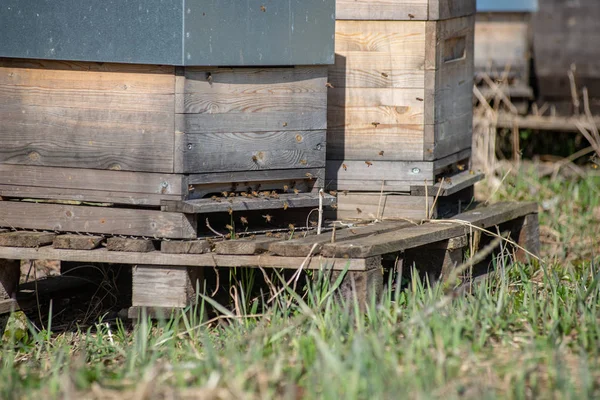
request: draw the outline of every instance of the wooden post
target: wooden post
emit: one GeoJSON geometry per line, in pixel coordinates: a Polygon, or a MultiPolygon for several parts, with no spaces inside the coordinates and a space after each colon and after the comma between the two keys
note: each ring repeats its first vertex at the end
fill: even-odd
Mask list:
{"type": "Polygon", "coordinates": [[[422,274],[427,276],[431,284],[448,276],[452,270],[463,262],[464,256],[464,249],[468,243],[466,235],[457,237],[439,242],[407,250],[404,256],[404,263],[409,268],[416,267],[422,274]]]}
{"type": "MultiPolygon", "coordinates": [[[[518,245],[525,249],[529,252],[536,256],[540,256],[540,239],[538,213],[530,214],[524,217],[522,225],[519,231],[517,241],[518,245]]],[[[517,249],[515,256],[517,262],[527,262],[531,257],[526,252],[521,249],[517,249]]]]}
{"type": "Polygon", "coordinates": [[[150,315],[163,313],[168,310],[184,308],[195,303],[196,299],[196,287],[203,288],[203,269],[199,267],[138,265],[133,267],[132,274],[132,307],[129,311],[129,318],[136,318],[138,310],[143,307],[150,309],[150,315]]]}
{"type": "MultiPolygon", "coordinates": [[[[20,277],[20,260],[12,260],[0,259],[0,300],[16,299],[16,294],[18,289],[18,285],[20,277]]],[[[4,333],[10,315],[9,313],[0,315],[0,339],[4,333]]]]}
{"type": "MultiPolygon", "coordinates": [[[[381,260],[381,256],[377,256],[368,258],[369,264],[369,269],[362,271],[347,271],[337,291],[340,298],[351,304],[356,300],[358,303],[361,311],[365,311],[372,298],[378,302],[383,290],[383,277],[381,260]]],[[[330,279],[333,284],[342,272],[340,271],[333,271],[330,279]]]]}

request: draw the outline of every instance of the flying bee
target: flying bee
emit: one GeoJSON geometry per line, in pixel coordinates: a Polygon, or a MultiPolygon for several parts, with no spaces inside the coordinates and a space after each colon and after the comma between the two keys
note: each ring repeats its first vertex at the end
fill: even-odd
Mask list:
{"type": "Polygon", "coordinates": [[[347,196],[348,194],[348,190],[343,190],[344,195],[347,196]]]}
{"type": "Polygon", "coordinates": [[[382,72],[381,75],[386,78],[388,77],[388,74],[384,72],[382,72]]]}
{"type": "Polygon", "coordinates": [[[283,189],[286,193],[289,189],[289,186],[288,185],[284,185],[283,188],[283,189]]]}
{"type": "Polygon", "coordinates": [[[375,127],[379,127],[377,126],[381,124],[378,122],[373,122],[371,124],[375,127]]]}
{"type": "Polygon", "coordinates": [[[255,155],[253,155],[252,158],[253,162],[257,162],[258,160],[257,156],[255,155]]]}
{"type": "Polygon", "coordinates": [[[268,213],[267,215],[263,215],[263,219],[264,217],[267,222],[271,222],[272,219],[272,215],[271,217],[268,213]]]}
{"type": "Polygon", "coordinates": [[[365,161],[365,163],[369,168],[372,164],[373,166],[372,162],[368,161],[365,161]]]}
{"type": "Polygon", "coordinates": [[[345,172],[346,170],[347,172],[347,166],[344,162],[342,165],[342,166],[345,172]]]}
{"type": "Polygon", "coordinates": [[[459,171],[464,171],[466,167],[465,164],[459,164],[458,163],[457,168],[459,171]]]}
{"type": "Polygon", "coordinates": [[[240,220],[243,225],[248,225],[248,221],[246,217],[242,216],[241,215],[240,220]]]}
{"type": "Polygon", "coordinates": [[[415,17],[415,15],[409,13],[408,15],[409,19],[414,19],[415,17]]]}
{"type": "Polygon", "coordinates": [[[228,224],[225,226],[229,231],[233,231],[234,230],[233,226],[232,226],[228,224]]]}
{"type": "Polygon", "coordinates": [[[313,179],[313,175],[312,174],[307,172],[306,174],[305,174],[308,179],[313,179]]]}
{"type": "Polygon", "coordinates": [[[327,82],[325,86],[328,88],[334,88],[334,87],[331,83],[327,82]]]}
{"type": "Polygon", "coordinates": [[[416,100],[421,102],[424,101],[423,98],[417,97],[416,100]]]}
{"type": "Polygon", "coordinates": [[[262,6],[261,4],[260,9],[262,12],[266,12],[266,8],[263,4],[262,6]]]}
{"type": "Polygon", "coordinates": [[[383,156],[384,154],[384,150],[380,150],[382,151],[379,151],[378,155],[379,153],[379,156],[383,156]]]}
{"type": "Polygon", "coordinates": [[[289,205],[287,201],[285,201],[283,205],[283,209],[286,210],[288,209],[289,205]]]}
{"type": "Polygon", "coordinates": [[[333,190],[332,189],[329,193],[331,194],[329,195],[336,196],[337,196],[337,191],[333,190]]]}
{"type": "Polygon", "coordinates": [[[292,232],[295,228],[294,224],[289,223],[291,224],[288,225],[288,227],[292,232]]]}
{"type": "Polygon", "coordinates": [[[336,210],[338,208],[337,204],[332,204],[331,207],[332,209],[336,210]]]}
{"type": "Polygon", "coordinates": [[[287,127],[288,123],[287,122],[283,122],[283,127],[287,127]]]}
{"type": "Polygon", "coordinates": [[[294,192],[295,194],[299,194],[299,190],[296,188],[294,188],[294,192]]]}
{"type": "Polygon", "coordinates": [[[228,210],[229,215],[232,215],[233,214],[233,210],[230,206],[228,210]]]}
{"type": "Polygon", "coordinates": [[[360,213],[361,215],[362,211],[361,209],[357,207],[356,210],[359,215],[360,213]]]}

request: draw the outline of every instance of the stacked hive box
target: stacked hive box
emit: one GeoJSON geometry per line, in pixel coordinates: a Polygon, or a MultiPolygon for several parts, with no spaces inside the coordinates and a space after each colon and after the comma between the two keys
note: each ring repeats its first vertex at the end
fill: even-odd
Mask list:
{"type": "Polygon", "coordinates": [[[472,131],[473,44],[475,0],[411,0],[365,1],[337,0],[335,63],[329,72],[328,119],[328,139],[326,183],[329,189],[345,192],[338,195],[338,218],[393,217],[426,217],[426,203],[430,206],[439,189],[438,179],[447,177],[439,193],[447,196],[470,186],[478,177],[469,172],[472,131]]]}
{"type": "Polygon", "coordinates": [[[10,0],[0,16],[0,140],[0,201],[0,227],[191,239],[197,236],[196,218],[198,213],[252,208],[244,198],[215,202],[209,197],[224,192],[275,191],[285,196],[283,187],[305,193],[284,202],[275,195],[260,202],[260,208],[304,207],[318,204],[318,194],[309,195],[322,185],[325,169],[327,65],[333,63],[334,0],[303,0],[267,5],[255,0],[240,4],[236,0],[184,2],[145,1],[111,2],[110,8],[92,0],[24,3],[10,0]],[[18,201],[24,198],[50,201],[46,203],[18,201]]]}

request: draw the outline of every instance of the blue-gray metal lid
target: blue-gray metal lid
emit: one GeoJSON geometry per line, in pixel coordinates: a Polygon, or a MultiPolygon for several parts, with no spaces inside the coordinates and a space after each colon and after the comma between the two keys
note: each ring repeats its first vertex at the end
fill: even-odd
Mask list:
{"type": "Polygon", "coordinates": [[[308,65],[333,64],[334,57],[335,0],[244,0],[1,0],[0,5],[0,57],[26,58],[190,66],[229,66],[308,65]]]}
{"type": "Polygon", "coordinates": [[[533,12],[537,11],[538,7],[538,0],[477,0],[477,11],[480,12],[533,12]]]}

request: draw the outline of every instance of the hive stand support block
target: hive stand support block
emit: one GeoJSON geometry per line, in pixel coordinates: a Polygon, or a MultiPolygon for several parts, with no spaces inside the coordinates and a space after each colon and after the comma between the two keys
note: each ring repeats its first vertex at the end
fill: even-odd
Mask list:
{"type": "MultiPolygon", "coordinates": [[[[357,302],[361,312],[365,312],[369,304],[373,301],[379,301],[383,290],[383,276],[380,256],[369,258],[369,268],[365,271],[347,271],[340,285],[337,289],[338,298],[343,302],[351,306],[357,302]]],[[[344,271],[333,271],[330,278],[332,286],[336,282],[338,278],[344,271]]]]}
{"type": "MultiPolygon", "coordinates": [[[[16,297],[20,275],[20,260],[12,260],[0,259],[0,301],[2,300],[15,299],[16,297]]],[[[0,316],[0,340],[3,335],[11,313],[6,313],[1,315],[0,316]]]]}

